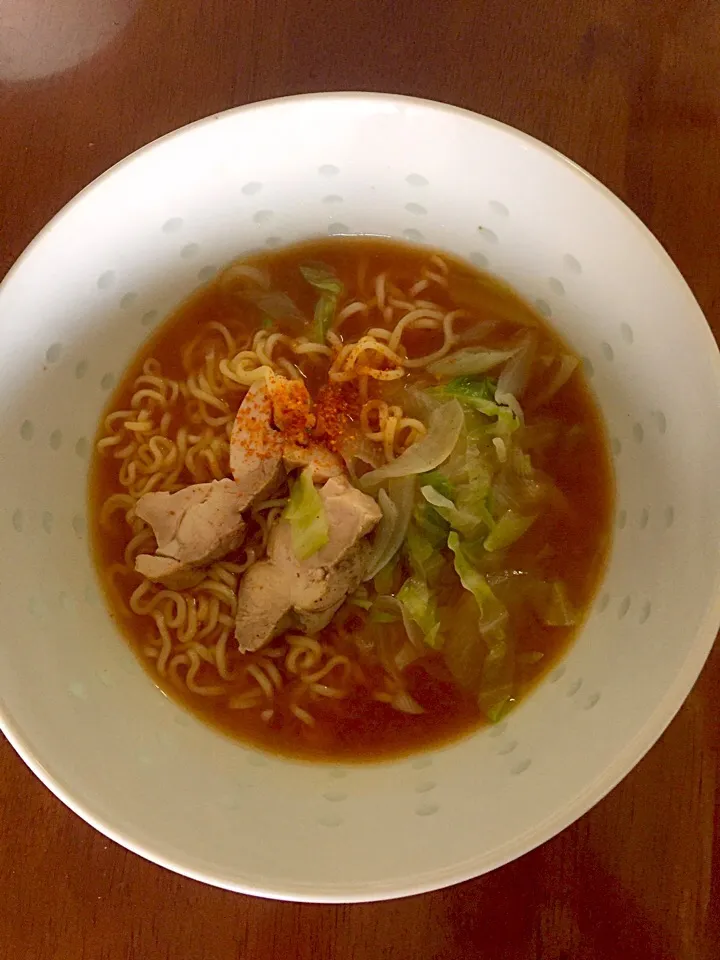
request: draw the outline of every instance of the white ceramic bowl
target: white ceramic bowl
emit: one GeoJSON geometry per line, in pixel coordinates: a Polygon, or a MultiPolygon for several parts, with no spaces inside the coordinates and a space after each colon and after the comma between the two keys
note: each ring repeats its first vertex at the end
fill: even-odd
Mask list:
{"type": "Polygon", "coordinates": [[[662,732],[688,693],[711,646],[719,620],[720,506],[716,473],[720,457],[720,367],[717,350],[698,306],[675,266],[642,224],[604,187],[554,151],[506,126],[451,107],[398,97],[351,94],[293,98],[241,108],[197,123],[140,150],[89,186],[41,232],[0,288],[0,501],[1,709],[3,730],[25,761],[57,796],[95,827],[132,850],[181,873],[234,890],[298,900],[345,901],[387,898],[424,891],[481,874],[540,844],[582,814],[624,776],[662,732]],[[202,724],[158,692],[114,626],[99,594],[86,532],[86,477],[92,439],[103,403],[136,347],[172,306],[225,262],[244,251],[322,233],[385,233],[443,247],[506,278],[542,310],[585,358],[612,437],[618,490],[616,534],[607,576],[587,625],[559,668],[502,725],[437,751],[386,764],[339,768],[290,762],[245,748],[202,724]]]}

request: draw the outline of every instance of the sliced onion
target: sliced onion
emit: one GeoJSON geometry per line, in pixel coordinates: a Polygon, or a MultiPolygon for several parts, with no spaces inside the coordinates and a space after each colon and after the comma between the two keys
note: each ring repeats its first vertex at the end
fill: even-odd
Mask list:
{"type": "Polygon", "coordinates": [[[357,485],[359,479],[357,469],[357,464],[362,464],[374,470],[382,465],[382,459],[377,445],[368,440],[364,435],[354,434],[342,441],[339,451],[345,463],[352,482],[357,485]]]}
{"type": "Polygon", "coordinates": [[[496,391],[496,402],[501,403],[506,402],[498,399],[499,395],[511,395],[515,398],[521,397],[527,385],[528,380],[537,345],[537,337],[530,335],[519,346],[503,369],[498,380],[496,391]]]}
{"type": "Polygon", "coordinates": [[[495,437],[492,441],[496,451],[499,462],[504,463],[507,461],[507,448],[503,439],[499,437],[495,437]]]}
{"type": "Polygon", "coordinates": [[[579,365],[579,360],[575,357],[569,354],[565,354],[561,356],[558,368],[549,384],[546,388],[532,403],[532,409],[536,409],[546,403],[565,385],[579,365]]]}
{"type": "Polygon", "coordinates": [[[456,509],[453,501],[446,497],[429,484],[421,487],[420,491],[425,500],[435,507],[451,511],[456,509]]]}
{"type": "Polygon", "coordinates": [[[400,673],[408,666],[422,656],[422,652],[417,649],[409,640],[406,640],[400,650],[395,656],[395,666],[400,673]]]}
{"type": "Polygon", "coordinates": [[[303,316],[291,298],[284,292],[270,289],[270,278],[266,271],[245,263],[236,263],[227,268],[221,275],[220,282],[224,289],[244,300],[257,306],[260,311],[276,321],[287,319],[304,320],[303,316]]]}
{"type": "Polygon", "coordinates": [[[451,355],[447,356],[428,365],[427,370],[437,378],[474,375],[482,374],[510,360],[515,356],[519,348],[507,351],[479,347],[461,349],[451,355]]]}
{"type": "Polygon", "coordinates": [[[429,419],[427,432],[425,436],[413,444],[397,458],[381,467],[366,474],[359,479],[360,488],[368,489],[391,477],[403,477],[415,475],[434,469],[447,459],[457,443],[464,421],[463,409],[457,400],[451,400],[431,412],[429,419]]]}
{"type": "Polygon", "coordinates": [[[487,320],[475,324],[471,326],[464,331],[454,334],[454,339],[456,344],[469,343],[477,344],[489,334],[498,327],[498,320],[487,320]]]}
{"type": "Polygon", "coordinates": [[[266,271],[246,263],[234,263],[224,270],[220,276],[220,283],[224,289],[233,292],[240,292],[250,286],[254,286],[263,290],[270,290],[270,278],[266,271]]]}
{"type": "Polygon", "coordinates": [[[517,418],[521,424],[524,424],[524,415],[522,407],[514,395],[509,393],[502,393],[496,390],[495,396],[495,400],[498,405],[508,407],[517,418]]]}
{"type": "Polygon", "coordinates": [[[368,565],[365,581],[372,579],[392,560],[404,541],[412,513],[415,489],[415,476],[408,476],[399,478],[391,478],[388,485],[388,492],[380,490],[378,500],[383,516],[379,526],[368,565]]]}
{"type": "Polygon", "coordinates": [[[398,510],[385,490],[381,489],[378,494],[378,504],[382,512],[382,517],[378,526],[364,579],[366,581],[372,579],[377,571],[383,568],[378,565],[390,545],[397,522],[398,510]]]}
{"type": "Polygon", "coordinates": [[[407,691],[403,690],[393,695],[390,705],[399,711],[407,714],[416,715],[426,712],[407,691]]]}
{"type": "Polygon", "coordinates": [[[286,319],[303,320],[303,315],[293,301],[286,293],[279,291],[269,291],[253,289],[237,291],[237,295],[242,299],[253,304],[265,314],[275,321],[281,321],[286,319]]]}

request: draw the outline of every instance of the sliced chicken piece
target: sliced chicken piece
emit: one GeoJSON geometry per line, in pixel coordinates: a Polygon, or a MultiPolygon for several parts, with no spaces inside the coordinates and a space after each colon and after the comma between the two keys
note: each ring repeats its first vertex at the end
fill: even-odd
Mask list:
{"type": "Polygon", "coordinates": [[[313,482],[318,483],[324,482],[332,477],[343,476],[345,472],[344,464],[341,457],[316,443],[311,443],[307,446],[302,446],[298,444],[286,443],[284,447],[283,460],[285,467],[289,470],[298,468],[303,469],[309,466],[312,468],[312,476],[313,482]]]}
{"type": "MultiPolygon", "coordinates": [[[[381,518],[382,513],[374,498],[353,487],[343,475],[328,479],[319,491],[325,512],[329,530],[329,539],[327,544],[300,564],[304,570],[328,567],[338,562],[362,538],[372,531],[381,518]]],[[[292,544],[290,523],[281,520],[272,531],[268,545],[268,554],[271,560],[280,564],[297,564],[292,544]]]]}
{"type": "Polygon", "coordinates": [[[285,472],[282,460],[283,448],[283,436],[273,425],[273,406],[268,386],[264,380],[258,380],[251,385],[238,410],[230,439],[230,469],[247,505],[253,500],[270,493],[284,480],[285,472]]]}
{"type": "Polygon", "coordinates": [[[245,525],[241,515],[246,503],[236,483],[228,478],[189,486],[176,493],[151,492],[140,498],[136,506],[136,515],[151,525],[156,538],[158,555],[168,557],[189,565],[206,564],[223,556],[240,545],[244,539],[245,525]]]}
{"type": "Polygon", "coordinates": [[[290,597],[286,578],[280,569],[269,561],[263,559],[250,567],[242,578],[238,595],[236,617],[236,636],[240,650],[244,652],[257,650],[266,645],[273,637],[291,609],[290,597]]]}
{"type": "Polygon", "coordinates": [[[373,498],[352,487],[344,477],[335,477],[328,480],[320,491],[328,522],[329,542],[305,561],[298,561],[293,550],[290,523],[284,520],[279,521],[271,532],[268,545],[268,560],[252,567],[240,582],[235,632],[241,651],[256,650],[263,646],[276,634],[283,619],[290,611],[296,623],[307,632],[316,633],[327,625],[348,594],[359,585],[365,570],[370,549],[366,536],[380,520],[381,512],[373,498]]]}
{"type": "Polygon", "coordinates": [[[268,493],[284,479],[284,468],[290,470],[312,466],[314,481],[321,482],[345,472],[342,459],[311,438],[310,433],[315,423],[310,396],[304,383],[287,379],[277,375],[268,375],[267,381],[257,381],[251,386],[238,411],[230,442],[230,460],[232,474],[250,500],[268,493]]]}
{"type": "Polygon", "coordinates": [[[292,604],[294,615],[303,629],[313,633],[323,629],[346,598],[362,581],[370,550],[370,544],[364,539],[381,519],[382,513],[375,500],[352,486],[344,476],[330,478],[319,492],[327,518],[330,537],[328,543],[313,555],[301,563],[296,560],[293,549],[289,522],[281,522],[273,532],[268,545],[268,553],[272,561],[282,568],[298,567],[301,574],[292,591],[292,604]]]}
{"type": "Polygon", "coordinates": [[[165,586],[172,590],[182,590],[196,586],[205,576],[204,568],[189,567],[174,559],[157,555],[142,554],[136,557],[135,566],[136,571],[149,580],[161,582],[165,586]]]}
{"type": "Polygon", "coordinates": [[[289,438],[303,442],[315,425],[315,417],[312,411],[312,400],[305,384],[302,380],[292,380],[272,373],[267,380],[269,395],[271,399],[273,424],[289,438]]]}
{"type": "Polygon", "coordinates": [[[157,542],[156,556],[140,555],[136,560],[136,571],[167,584],[179,583],[190,570],[206,565],[239,547],[243,541],[246,529],[241,512],[247,504],[233,480],[223,480],[193,485],[175,493],[151,492],[140,498],[136,506],[136,515],[152,526],[157,542]],[[161,559],[173,561],[172,565],[160,563],[161,559]]]}
{"type": "Polygon", "coordinates": [[[311,438],[311,431],[315,425],[316,419],[312,411],[312,401],[304,381],[290,380],[274,375],[268,382],[273,412],[273,423],[284,434],[283,449],[283,462],[287,470],[311,466],[313,481],[317,483],[323,482],[331,477],[343,475],[345,471],[342,459],[311,438]]]}
{"type": "Polygon", "coordinates": [[[201,485],[191,485],[173,494],[165,492],[152,492],[141,497],[136,506],[136,514],[152,526],[160,552],[175,539],[181,520],[190,509],[205,500],[210,483],[201,485]]]}
{"type": "Polygon", "coordinates": [[[328,625],[349,594],[355,590],[362,581],[367,565],[371,550],[369,542],[362,540],[353,547],[332,567],[321,567],[309,572],[302,585],[302,595],[297,598],[293,610],[294,616],[301,628],[310,635],[315,634],[328,625]]]}

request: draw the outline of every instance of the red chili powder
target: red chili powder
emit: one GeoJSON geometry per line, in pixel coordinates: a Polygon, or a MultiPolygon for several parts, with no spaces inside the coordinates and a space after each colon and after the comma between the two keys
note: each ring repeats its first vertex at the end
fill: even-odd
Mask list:
{"type": "Polygon", "coordinates": [[[353,381],[340,383],[331,381],[320,388],[316,399],[315,410],[317,418],[317,434],[330,451],[337,451],[340,443],[353,422],[359,418],[362,405],[357,384],[353,381]]]}

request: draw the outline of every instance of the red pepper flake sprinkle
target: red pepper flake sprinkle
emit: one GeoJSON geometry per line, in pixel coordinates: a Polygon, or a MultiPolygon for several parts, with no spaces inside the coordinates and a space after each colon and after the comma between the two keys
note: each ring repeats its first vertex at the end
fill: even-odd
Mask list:
{"type": "Polygon", "coordinates": [[[272,408],[264,396],[261,400],[257,396],[244,399],[237,413],[237,420],[242,424],[242,430],[234,435],[233,442],[244,451],[246,455],[262,460],[266,460],[277,455],[282,443],[279,434],[274,431],[269,423],[269,415],[272,408]]]}
{"type": "Polygon", "coordinates": [[[315,407],[317,422],[316,434],[331,451],[336,452],[342,440],[352,423],[359,418],[362,405],[357,384],[353,381],[338,383],[330,381],[318,390],[315,407]]]}
{"type": "Polygon", "coordinates": [[[271,393],[273,408],[273,417],[276,428],[283,433],[285,440],[303,445],[307,444],[310,432],[315,425],[316,419],[311,410],[311,399],[305,384],[298,380],[290,380],[278,377],[272,382],[271,393]]]}

